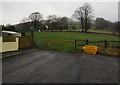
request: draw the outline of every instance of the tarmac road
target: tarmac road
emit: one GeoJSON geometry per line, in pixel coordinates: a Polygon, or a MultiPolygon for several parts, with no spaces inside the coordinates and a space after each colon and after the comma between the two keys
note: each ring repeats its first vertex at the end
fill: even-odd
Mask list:
{"type": "Polygon", "coordinates": [[[96,55],[78,54],[74,54],[61,52],[42,50],[36,50],[36,51],[29,53],[19,55],[12,57],[5,58],[2,60],[2,64],[3,70],[2,68],[3,74],[2,82],[5,83],[118,83],[118,58],[111,57],[100,55],[96,55]]]}

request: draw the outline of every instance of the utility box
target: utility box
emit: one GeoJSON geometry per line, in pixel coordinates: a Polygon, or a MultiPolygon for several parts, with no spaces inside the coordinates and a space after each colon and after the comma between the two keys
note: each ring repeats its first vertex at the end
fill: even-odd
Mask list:
{"type": "Polygon", "coordinates": [[[100,47],[91,45],[87,45],[83,47],[83,48],[84,53],[90,54],[94,54],[95,55],[99,49],[99,48],[100,47]]]}

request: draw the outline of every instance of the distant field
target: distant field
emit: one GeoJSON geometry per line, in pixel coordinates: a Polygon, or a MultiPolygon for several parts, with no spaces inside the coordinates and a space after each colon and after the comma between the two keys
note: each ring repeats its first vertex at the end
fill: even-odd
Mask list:
{"type": "MultiPolygon", "coordinates": [[[[112,34],[112,32],[108,30],[97,30],[91,29],[87,31],[90,32],[94,32],[101,33],[105,33],[112,34]]],[[[67,31],[81,31],[81,29],[79,30],[64,30],[67,31]]]]}
{"type": "MultiPolygon", "coordinates": [[[[88,39],[90,41],[94,41],[99,40],[97,41],[101,40],[105,40],[112,41],[110,40],[114,41],[118,41],[118,37],[110,35],[96,34],[82,33],[68,32],[36,32],[35,34],[34,32],[35,40],[36,44],[42,49],[46,49],[55,50],[67,52],[74,52],[74,42],[51,42],[49,47],[47,47],[45,41],[48,40],[84,40],[88,39]]],[[[77,42],[80,43],[84,43],[82,42],[77,42]]]]}
{"type": "Polygon", "coordinates": [[[90,32],[94,32],[103,33],[107,33],[112,34],[112,32],[108,30],[95,30],[91,29],[87,31],[90,32]]]}

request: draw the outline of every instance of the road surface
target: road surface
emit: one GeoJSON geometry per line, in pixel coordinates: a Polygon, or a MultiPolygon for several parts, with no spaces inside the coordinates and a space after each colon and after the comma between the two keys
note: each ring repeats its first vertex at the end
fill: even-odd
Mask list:
{"type": "Polygon", "coordinates": [[[117,58],[100,55],[96,55],[78,54],[74,54],[61,52],[42,50],[38,50],[36,51],[27,53],[11,57],[5,58],[1,61],[4,63],[2,64],[3,68],[3,80],[2,78],[3,83],[117,83],[118,81],[118,60],[117,58]]]}

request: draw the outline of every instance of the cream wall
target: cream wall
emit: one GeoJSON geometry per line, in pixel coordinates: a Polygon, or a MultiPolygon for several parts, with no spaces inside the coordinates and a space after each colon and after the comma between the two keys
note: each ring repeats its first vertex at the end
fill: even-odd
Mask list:
{"type": "Polygon", "coordinates": [[[2,42],[2,37],[0,37],[0,52],[2,52],[13,51],[18,50],[18,37],[16,37],[16,42],[2,42]]]}

